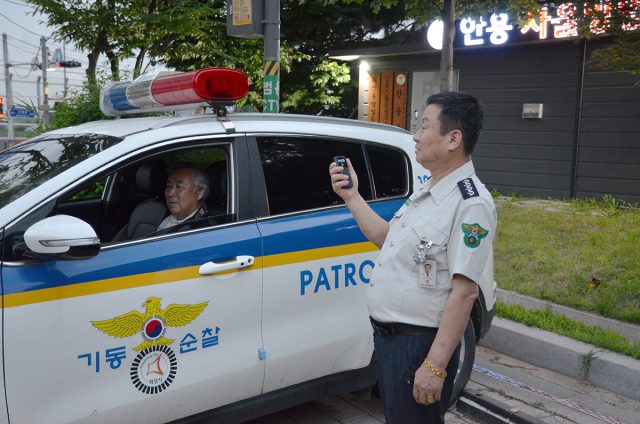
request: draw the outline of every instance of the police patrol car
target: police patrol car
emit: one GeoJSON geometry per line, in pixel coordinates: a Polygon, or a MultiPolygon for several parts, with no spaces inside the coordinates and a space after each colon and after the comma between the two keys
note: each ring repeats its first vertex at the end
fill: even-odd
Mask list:
{"type": "MultiPolygon", "coordinates": [[[[222,106],[247,94],[248,80],[241,72],[215,68],[181,74],[145,76],[131,83],[114,83],[101,94],[104,113],[122,115],[213,105],[219,113],[176,117],[163,116],[96,122],[49,132],[0,153],[0,229],[2,252],[2,350],[4,363],[0,396],[8,402],[0,410],[0,423],[92,423],[239,422],[328,395],[366,390],[376,383],[372,333],[364,297],[378,251],[361,233],[351,214],[332,189],[327,170],[333,156],[348,156],[359,175],[361,195],[387,220],[429,176],[416,161],[410,133],[392,126],[329,118],[291,115],[225,114],[222,106]],[[164,197],[168,168],[185,161],[204,169],[210,180],[207,216],[156,232],[167,211],[164,197]]],[[[494,315],[495,286],[491,257],[483,274],[480,293],[463,339],[464,350],[455,390],[458,395],[470,376],[476,341],[485,334],[494,315]]]]}

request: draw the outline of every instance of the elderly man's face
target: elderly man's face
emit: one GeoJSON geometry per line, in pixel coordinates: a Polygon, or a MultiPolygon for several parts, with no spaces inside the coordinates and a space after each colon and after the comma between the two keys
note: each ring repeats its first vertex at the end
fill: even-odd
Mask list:
{"type": "Polygon", "coordinates": [[[200,189],[194,192],[195,187],[194,182],[195,172],[191,169],[178,169],[172,173],[167,182],[167,187],[165,191],[165,196],[168,208],[173,215],[179,220],[183,220],[194,212],[200,207],[199,202],[202,198],[204,194],[204,189],[200,189]]]}

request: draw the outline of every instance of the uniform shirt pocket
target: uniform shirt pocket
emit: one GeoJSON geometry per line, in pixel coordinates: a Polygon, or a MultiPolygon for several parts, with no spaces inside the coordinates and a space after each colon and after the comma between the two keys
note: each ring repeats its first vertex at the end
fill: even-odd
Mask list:
{"type": "Polygon", "coordinates": [[[439,229],[430,223],[421,218],[419,218],[412,224],[413,230],[406,241],[406,247],[404,250],[404,257],[408,264],[415,265],[414,256],[417,247],[421,241],[430,242],[434,242],[427,254],[427,258],[433,258],[435,254],[445,249],[448,234],[439,229]]]}

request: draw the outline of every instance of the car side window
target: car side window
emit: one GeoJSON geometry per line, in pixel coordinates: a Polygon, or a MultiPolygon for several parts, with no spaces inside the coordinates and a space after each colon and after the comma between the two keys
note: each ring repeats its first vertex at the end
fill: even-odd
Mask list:
{"type": "Polygon", "coordinates": [[[208,147],[177,150],[145,157],[125,166],[74,192],[68,193],[58,200],[55,208],[50,215],[66,214],[77,217],[92,225],[103,244],[135,240],[151,236],[202,228],[234,221],[229,202],[229,177],[230,167],[227,147],[208,147]],[[168,179],[173,169],[185,166],[192,166],[202,172],[208,185],[202,202],[190,205],[196,214],[182,221],[172,222],[170,226],[159,228],[160,224],[172,214],[165,194],[168,179]],[[99,189],[106,192],[102,195],[90,195],[99,189]]]}
{"type": "Polygon", "coordinates": [[[118,171],[106,200],[110,210],[116,210],[115,216],[121,225],[105,225],[116,231],[114,235],[104,234],[104,241],[119,242],[213,226],[233,221],[229,200],[229,175],[230,167],[227,149],[222,147],[177,150],[145,158],[118,171]],[[202,186],[202,200],[197,201],[197,193],[202,186]],[[183,189],[189,183],[193,190],[183,189]],[[182,189],[182,195],[175,194],[182,189]],[[188,178],[191,182],[182,180],[188,178]]]}
{"type": "Polygon", "coordinates": [[[383,199],[388,197],[405,196],[408,192],[409,172],[407,159],[401,151],[394,149],[367,144],[367,151],[373,179],[376,199],[383,199]]]}
{"type": "Polygon", "coordinates": [[[371,200],[373,196],[362,144],[354,142],[333,139],[304,137],[258,137],[257,141],[264,172],[270,215],[289,213],[331,206],[343,203],[342,199],[333,192],[328,173],[329,167],[334,156],[345,156],[350,159],[358,177],[360,193],[365,200],[371,200]]]}

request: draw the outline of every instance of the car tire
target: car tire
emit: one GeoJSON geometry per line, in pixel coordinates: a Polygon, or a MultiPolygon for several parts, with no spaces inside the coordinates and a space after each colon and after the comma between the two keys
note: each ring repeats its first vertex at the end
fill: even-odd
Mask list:
{"type": "Polygon", "coordinates": [[[451,407],[458,399],[469,380],[473,366],[475,357],[476,344],[475,333],[472,321],[469,319],[461,341],[462,344],[461,348],[457,374],[454,381],[454,385],[451,398],[448,407],[451,407]]]}

